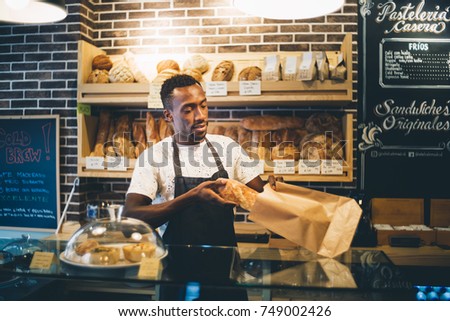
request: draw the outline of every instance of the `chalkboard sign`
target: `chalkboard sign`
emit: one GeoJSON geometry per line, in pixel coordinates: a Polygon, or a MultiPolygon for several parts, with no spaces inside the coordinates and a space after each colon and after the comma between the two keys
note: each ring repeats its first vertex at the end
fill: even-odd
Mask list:
{"type": "Polygon", "coordinates": [[[36,231],[51,231],[57,228],[60,215],[59,186],[59,115],[51,116],[0,116],[0,228],[36,231]]]}
{"type": "Polygon", "coordinates": [[[358,153],[361,188],[365,193],[374,197],[419,197],[448,198],[450,194],[449,184],[450,180],[450,37],[450,14],[448,6],[439,0],[360,0],[359,4],[358,43],[359,60],[358,91],[360,108],[358,112],[358,153]]]}

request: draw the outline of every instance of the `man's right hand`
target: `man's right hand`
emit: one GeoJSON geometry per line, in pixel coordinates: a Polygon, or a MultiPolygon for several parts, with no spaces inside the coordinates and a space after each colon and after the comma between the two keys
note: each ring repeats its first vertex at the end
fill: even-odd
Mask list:
{"type": "Polygon", "coordinates": [[[214,181],[206,181],[200,184],[194,188],[190,191],[194,196],[196,198],[200,201],[205,201],[215,205],[224,206],[237,206],[237,204],[233,202],[228,201],[224,199],[218,194],[219,188],[224,186],[226,184],[226,180],[220,179],[220,178],[214,181]]]}

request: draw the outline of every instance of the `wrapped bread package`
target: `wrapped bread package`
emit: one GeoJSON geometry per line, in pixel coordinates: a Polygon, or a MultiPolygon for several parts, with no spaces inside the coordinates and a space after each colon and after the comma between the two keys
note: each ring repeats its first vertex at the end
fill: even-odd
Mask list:
{"type": "Polygon", "coordinates": [[[349,249],[361,215],[362,211],[356,201],[350,198],[339,196],[285,183],[277,182],[276,192],[267,183],[264,188],[264,192],[258,194],[254,203],[250,210],[249,219],[294,243],[322,256],[331,258],[343,253],[349,249]]]}
{"type": "Polygon", "coordinates": [[[272,55],[264,57],[264,67],[262,71],[262,80],[267,81],[277,81],[281,79],[280,62],[280,56],[278,55],[272,55]]]}
{"type": "Polygon", "coordinates": [[[298,81],[311,81],[316,79],[317,75],[316,63],[316,59],[315,55],[311,52],[302,52],[300,58],[300,63],[297,71],[297,75],[296,76],[298,81]]]}

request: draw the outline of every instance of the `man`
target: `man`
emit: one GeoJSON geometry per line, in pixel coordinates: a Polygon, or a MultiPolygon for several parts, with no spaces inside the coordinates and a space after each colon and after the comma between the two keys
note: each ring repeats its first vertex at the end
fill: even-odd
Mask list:
{"type": "Polygon", "coordinates": [[[263,182],[258,174],[256,166],[244,166],[252,164],[252,160],[234,140],[224,136],[207,134],[208,120],[208,108],[206,96],[199,82],[187,75],[177,75],[165,81],[160,92],[166,119],[173,124],[175,136],[167,138],[147,149],[138,159],[127,195],[124,210],[125,216],[141,219],[155,228],[167,223],[163,238],[166,244],[236,246],[236,239],[234,229],[234,204],[226,201],[218,195],[217,191],[225,182],[222,178],[236,179],[259,192],[263,191],[263,182]]]}

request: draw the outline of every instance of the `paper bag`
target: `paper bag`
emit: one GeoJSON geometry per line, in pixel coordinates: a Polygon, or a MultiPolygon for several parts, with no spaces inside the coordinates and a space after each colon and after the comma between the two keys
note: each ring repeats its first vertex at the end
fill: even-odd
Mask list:
{"type": "Polygon", "coordinates": [[[350,246],[360,218],[362,211],[356,201],[352,199],[293,185],[277,182],[277,191],[273,190],[267,183],[264,188],[264,192],[258,195],[249,215],[249,219],[261,225],[275,233],[313,252],[326,257],[332,258],[348,250],[350,246]]]}

